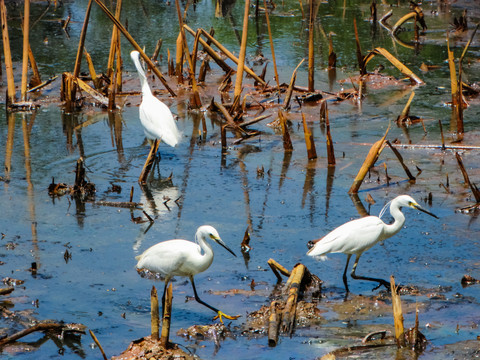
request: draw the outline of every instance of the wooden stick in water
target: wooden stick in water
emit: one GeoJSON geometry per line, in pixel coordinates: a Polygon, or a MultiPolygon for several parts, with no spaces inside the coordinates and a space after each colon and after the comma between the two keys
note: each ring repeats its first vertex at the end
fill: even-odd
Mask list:
{"type": "Polygon", "coordinates": [[[157,291],[155,287],[156,286],[152,286],[151,293],[151,338],[154,340],[159,340],[159,308],[157,291]]]}
{"type": "Polygon", "coordinates": [[[246,51],[248,30],[248,17],[250,4],[250,0],[245,0],[245,7],[243,23],[243,27],[241,44],[239,56],[239,60],[237,65],[237,69],[236,80],[234,91],[234,104],[232,107],[232,113],[236,113],[240,103],[240,98],[242,90],[243,75],[245,64],[246,51]]]}
{"type": "Polygon", "coordinates": [[[28,71],[28,54],[30,46],[29,43],[30,16],[30,0],[24,0],[24,10],[23,33],[23,51],[22,70],[21,93],[21,101],[27,101],[27,93],[28,71]]]}
{"type": "Polygon", "coordinates": [[[393,311],[394,319],[395,333],[395,337],[397,342],[397,346],[400,348],[405,347],[406,345],[403,320],[404,320],[403,315],[400,296],[397,294],[398,287],[395,286],[394,276],[391,276],[390,279],[393,311]]]}
{"type": "Polygon", "coordinates": [[[7,75],[7,105],[15,103],[16,99],[14,78],[13,71],[13,66],[11,54],[9,37],[8,33],[7,12],[4,0],[0,0],[0,6],[2,29],[2,34],[4,53],[6,73],[7,75]]]}
{"type": "Polygon", "coordinates": [[[384,136],[380,140],[373,144],[368,154],[357,175],[348,193],[353,194],[357,193],[364,179],[370,168],[374,165],[385,146],[385,140],[388,133],[390,127],[388,127],[384,136]]]}
{"type": "Polygon", "coordinates": [[[276,301],[272,301],[270,307],[270,314],[268,324],[268,345],[271,347],[275,347],[278,341],[278,333],[280,322],[279,314],[277,308],[277,303],[276,301]]]}
{"type": "Polygon", "coordinates": [[[165,296],[165,301],[163,313],[162,324],[162,330],[161,334],[160,343],[165,349],[168,347],[169,341],[169,337],[171,321],[172,301],[172,283],[170,283],[167,289],[165,296]]]}
{"type": "Polygon", "coordinates": [[[307,149],[308,159],[312,160],[317,158],[317,156],[313,135],[307,125],[304,113],[302,113],[303,125],[304,133],[305,137],[305,141],[307,149]]]}
{"type": "Polygon", "coordinates": [[[151,147],[150,151],[143,168],[138,181],[141,184],[146,184],[146,180],[154,162],[156,153],[157,153],[160,141],[158,139],[156,140],[155,140],[151,147]]]}

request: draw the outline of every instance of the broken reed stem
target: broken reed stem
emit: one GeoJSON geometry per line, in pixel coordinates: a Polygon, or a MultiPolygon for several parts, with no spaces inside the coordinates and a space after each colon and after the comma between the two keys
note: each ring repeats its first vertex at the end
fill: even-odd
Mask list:
{"type": "Polygon", "coordinates": [[[292,151],[293,149],[293,145],[290,136],[287,124],[287,121],[285,116],[281,109],[278,113],[278,114],[283,136],[283,146],[285,151],[292,151]]]}
{"type": "Polygon", "coordinates": [[[392,146],[392,144],[388,141],[390,140],[386,140],[386,143],[391,149],[397,157],[405,172],[411,182],[415,182],[416,180],[417,179],[413,176],[404,162],[403,158],[398,150],[392,146]]]}
{"type": "MultiPolygon", "coordinates": [[[[226,64],[217,53],[212,48],[207,42],[200,37],[199,36],[198,40],[200,43],[204,48],[204,49],[215,62],[227,73],[231,70],[232,70],[231,67],[226,64]]],[[[188,25],[184,24],[184,28],[192,35],[196,38],[197,35],[188,25]]],[[[202,29],[198,29],[197,32],[199,32],[201,36],[202,35],[208,34],[208,36],[212,37],[211,35],[201,30],[204,30],[202,29]]]]}
{"type": "Polygon", "coordinates": [[[370,168],[374,165],[385,146],[385,140],[389,130],[391,126],[389,126],[386,131],[383,137],[378,141],[373,144],[353,183],[351,187],[348,192],[349,194],[353,194],[357,193],[364,179],[370,168]]]}
{"type": "Polygon", "coordinates": [[[11,54],[10,44],[8,32],[7,11],[4,0],[0,0],[0,6],[2,29],[2,34],[5,63],[6,72],[7,78],[7,105],[15,103],[16,99],[14,78],[13,71],[13,66],[11,54]]]}
{"type": "Polygon", "coordinates": [[[442,123],[440,119],[437,121],[439,122],[439,126],[441,137],[442,146],[442,150],[445,150],[445,141],[444,136],[442,123]]]}
{"type": "Polygon", "coordinates": [[[365,75],[366,73],[366,68],[364,60],[361,49],[358,33],[356,21],[355,17],[354,20],[354,28],[356,44],[356,51],[357,59],[359,67],[360,75],[365,75]]]}
{"type": "Polygon", "coordinates": [[[95,343],[98,347],[102,355],[104,360],[108,360],[108,359],[103,349],[103,348],[95,335],[92,331],[92,330],[89,329],[90,336],[91,336],[95,343]]]}
{"type": "Polygon", "coordinates": [[[42,83],[37,64],[30,46],[29,45],[28,54],[31,68],[33,73],[29,83],[29,88],[28,92],[31,92],[33,87],[34,88],[38,86],[42,83]]]}
{"type": "Polygon", "coordinates": [[[277,278],[278,282],[281,282],[282,280],[280,273],[284,275],[285,276],[289,276],[292,274],[288,270],[273,259],[269,259],[268,262],[267,262],[273,272],[277,278]]]}
{"type": "Polygon", "coordinates": [[[192,92],[193,92],[190,106],[195,109],[199,109],[202,105],[195,77],[195,73],[193,63],[188,46],[186,38],[185,30],[183,24],[183,19],[181,13],[179,0],[175,0],[179,22],[180,29],[182,37],[183,42],[183,46],[185,54],[189,67],[190,81],[192,88],[192,92]]]}
{"type": "Polygon", "coordinates": [[[52,330],[61,331],[65,328],[65,324],[63,323],[40,322],[27,328],[13,334],[0,339],[0,347],[1,347],[7,344],[12,343],[25,336],[37,331],[47,331],[52,330]]]}
{"type": "Polygon", "coordinates": [[[136,42],[133,38],[124,27],[100,0],[94,0],[102,10],[110,19],[117,27],[132,45],[140,54],[144,60],[147,64],[152,70],[172,96],[176,97],[176,93],[169,87],[163,75],[157,67],[153,63],[149,57],[145,54],[143,50],[136,42]]]}
{"type": "Polygon", "coordinates": [[[22,70],[21,93],[21,101],[27,101],[27,92],[28,70],[28,54],[30,46],[29,43],[30,16],[30,0],[24,0],[24,8],[23,31],[23,49],[22,70]]]}
{"type": "Polygon", "coordinates": [[[275,79],[277,84],[277,88],[280,89],[279,77],[278,74],[276,61],[274,47],[273,41],[269,16],[268,11],[266,0],[264,0],[264,6],[266,19],[268,32],[271,50],[272,58],[274,69],[275,79]]]}
{"type": "Polygon", "coordinates": [[[286,110],[288,110],[290,106],[290,102],[292,95],[296,78],[296,74],[298,69],[303,63],[305,59],[302,59],[295,69],[294,70],[292,74],[291,80],[288,88],[286,94],[284,102],[284,107],[282,107],[286,110]]]}
{"type": "Polygon", "coordinates": [[[270,309],[270,314],[268,322],[268,345],[271,347],[275,347],[278,341],[278,337],[280,321],[279,315],[277,307],[277,303],[275,300],[271,302],[270,309]]]}
{"type": "Polygon", "coordinates": [[[238,63],[237,68],[236,79],[234,91],[234,105],[232,106],[231,113],[236,113],[240,102],[240,98],[242,90],[243,74],[245,66],[245,61],[246,51],[248,32],[248,17],[250,4],[250,0],[245,0],[245,6],[243,24],[242,37],[238,63]]]}
{"type": "Polygon", "coordinates": [[[180,84],[184,83],[183,82],[183,66],[184,56],[183,43],[182,34],[180,31],[179,33],[176,40],[176,48],[175,69],[175,73],[177,78],[177,82],[180,84]]]}
{"type": "Polygon", "coordinates": [[[302,264],[297,264],[292,271],[286,285],[289,289],[289,293],[282,316],[282,326],[281,324],[282,331],[291,335],[293,331],[295,323],[297,302],[298,300],[300,286],[304,276],[305,272],[305,266],[302,264]]]}
{"type": "MultiPolygon", "coordinates": [[[[201,31],[202,35],[206,37],[208,41],[212,43],[231,60],[238,66],[240,60],[236,57],[217,40],[210,34],[203,29],[198,29],[201,31]]],[[[258,82],[264,86],[266,85],[265,81],[259,77],[256,73],[247,66],[245,65],[244,70],[258,82]]],[[[215,59],[215,58],[208,49],[210,49],[215,54],[216,54],[207,43],[200,39],[200,43],[204,46],[208,53],[215,59]]],[[[184,25],[185,29],[195,37],[195,32],[190,28],[186,25],[184,25]]],[[[222,69],[227,71],[229,70],[225,70],[223,66],[222,69]]],[[[225,64],[229,69],[228,65],[225,64]]],[[[218,58],[218,55],[215,56],[218,58]]]]}
{"type": "Polygon", "coordinates": [[[146,180],[155,160],[156,153],[157,153],[160,141],[156,139],[151,146],[151,147],[150,151],[143,168],[138,181],[141,184],[146,184],[146,180]]]}
{"type": "Polygon", "coordinates": [[[400,116],[400,118],[407,117],[409,116],[409,114],[411,103],[415,95],[415,93],[416,92],[412,91],[406,104],[400,116]]]}
{"type": "Polygon", "coordinates": [[[163,304],[162,332],[161,333],[160,343],[163,348],[167,349],[169,342],[169,337],[171,321],[172,303],[172,284],[171,282],[166,290],[165,299],[165,304],[163,304]]]}
{"type": "MultiPolygon", "coordinates": [[[[84,49],[85,40],[86,36],[91,8],[93,0],[89,0],[86,11],[83,25],[79,41],[74,69],[73,74],[74,79],[78,77],[80,72],[81,62],[82,56],[84,49]]],[[[74,87],[73,92],[75,89],[74,87]]],[[[72,99],[69,100],[73,100],[73,97],[72,99]]]]}
{"type": "Polygon", "coordinates": [[[406,345],[403,321],[404,321],[401,302],[400,296],[397,292],[398,288],[395,284],[394,276],[392,275],[390,278],[391,291],[392,297],[392,303],[394,319],[395,333],[396,342],[398,347],[401,348],[405,347],[406,345]]]}
{"type": "Polygon", "coordinates": [[[463,164],[463,160],[458,152],[456,152],[455,155],[459,166],[461,171],[464,178],[465,183],[469,186],[475,198],[477,204],[480,203],[480,192],[475,184],[470,181],[468,174],[463,164]]]}
{"type": "Polygon", "coordinates": [[[157,291],[155,287],[156,286],[152,286],[151,293],[151,338],[154,340],[159,340],[159,308],[157,291]]]}
{"type": "Polygon", "coordinates": [[[314,33],[314,10],[313,0],[309,0],[309,28],[308,51],[308,92],[314,92],[315,88],[314,87],[314,33]]]}
{"type": "MultiPolygon", "coordinates": [[[[107,69],[106,76],[110,79],[110,83],[113,83],[114,63],[115,59],[115,55],[118,50],[117,47],[117,41],[116,39],[118,35],[118,30],[117,25],[113,24],[111,39],[110,46],[109,56],[107,64],[107,69]]],[[[115,16],[116,20],[120,20],[120,17],[122,1],[118,0],[116,5],[115,16]]]]}
{"type": "Polygon", "coordinates": [[[325,105],[325,112],[326,134],[327,156],[329,166],[334,166],[336,165],[336,161],[334,153],[334,149],[333,142],[330,129],[329,117],[328,113],[328,109],[326,101],[322,101],[325,105]]]}
{"type": "Polygon", "coordinates": [[[304,130],[305,141],[307,149],[308,160],[312,160],[317,158],[317,155],[314,140],[313,135],[308,126],[307,125],[305,115],[302,111],[303,128],[304,130]]]}

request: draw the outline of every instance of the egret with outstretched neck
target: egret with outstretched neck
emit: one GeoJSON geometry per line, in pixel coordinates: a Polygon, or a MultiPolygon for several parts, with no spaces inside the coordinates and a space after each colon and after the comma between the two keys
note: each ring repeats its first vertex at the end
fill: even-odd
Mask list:
{"type": "Polygon", "coordinates": [[[174,148],[180,140],[181,134],[178,129],[172,114],[167,105],[166,105],[154,96],[148,84],[146,75],[141,63],[140,62],[140,53],[137,51],[132,51],[130,55],[135,65],[140,79],[142,94],[142,101],[139,108],[139,117],[148,141],[153,146],[154,140],[162,141],[174,148]]]}
{"type": "Polygon", "coordinates": [[[347,254],[347,260],[343,275],[343,280],[347,294],[349,291],[346,273],[352,255],[356,255],[355,261],[351,273],[351,278],[377,282],[379,284],[374,290],[383,285],[388,289],[390,287],[390,283],[383,279],[367,277],[356,275],[356,269],[361,255],[377,243],[393,236],[400,231],[405,221],[405,217],[401,210],[402,207],[409,207],[426,213],[438,219],[438,217],[424,209],[411,197],[407,195],[401,195],[388,202],[380,213],[379,217],[373,216],[369,216],[347,222],[332,231],[322,238],[309,242],[310,249],[307,253],[307,255],[320,258],[322,260],[326,260],[326,254],[331,253],[342,253],[347,254]],[[390,204],[390,213],[395,221],[391,224],[387,224],[382,221],[381,218],[387,208],[390,204]]]}
{"type": "Polygon", "coordinates": [[[195,237],[196,244],[190,241],[179,239],[164,241],[152,246],[142,254],[136,257],[138,261],[137,265],[137,269],[145,269],[165,276],[165,285],[162,299],[163,309],[165,304],[165,292],[170,281],[175,276],[189,277],[194,292],[195,300],[205,306],[217,313],[214,319],[218,318],[223,323],[222,317],[232,320],[236,319],[240,316],[230,316],[201,300],[198,296],[194,281],[194,275],[202,272],[209,268],[213,261],[214,255],[213,249],[207,240],[211,240],[219,244],[236,257],[234,252],[223,242],[215,228],[208,225],[198,227],[195,237]]]}

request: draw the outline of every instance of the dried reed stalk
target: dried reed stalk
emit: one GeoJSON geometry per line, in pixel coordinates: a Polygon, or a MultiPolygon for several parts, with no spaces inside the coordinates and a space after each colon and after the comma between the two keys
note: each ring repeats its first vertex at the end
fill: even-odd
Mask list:
{"type": "Polygon", "coordinates": [[[162,330],[161,334],[160,343],[162,347],[167,348],[169,343],[169,338],[171,321],[172,303],[172,283],[170,283],[166,291],[165,298],[165,304],[163,304],[162,330]]]}
{"type": "Polygon", "coordinates": [[[146,184],[146,180],[155,160],[155,156],[158,150],[160,140],[156,139],[153,143],[151,147],[150,151],[138,180],[139,184],[146,184]]]}
{"type": "Polygon", "coordinates": [[[28,54],[30,46],[29,43],[30,18],[30,0],[24,0],[24,8],[23,31],[23,48],[22,69],[21,92],[21,101],[27,101],[27,93],[28,71],[28,54]]]}
{"type": "Polygon", "coordinates": [[[416,179],[412,174],[404,162],[403,158],[398,150],[394,147],[393,147],[391,143],[387,140],[386,143],[389,146],[396,156],[409,179],[412,183],[416,181],[416,179]]]}
{"type": "Polygon", "coordinates": [[[389,126],[386,131],[383,137],[378,141],[373,144],[368,154],[357,175],[351,187],[348,192],[350,194],[354,194],[358,193],[358,191],[366,175],[370,168],[374,165],[385,146],[385,140],[389,130],[391,126],[389,126]]]}
{"type": "Polygon", "coordinates": [[[177,12],[179,20],[179,24],[183,42],[183,47],[189,66],[190,80],[192,87],[192,101],[190,105],[192,108],[197,109],[201,107],[202,105],[196,81],[193,63],[188,46],[186,38],[185,30],[183,24],[183,19],[181,15],[180,6],[179,0],[175,0],[176,4],[177,12]]]}
{"type": "Polygon", "coordinates": [[[175,73],[177,78],[177,82],[180,84],[184,83],[183,82],[183,69],[184,55],[184,51],[182,34],[180,31],[179,33],[176,40],[176,48],[175,69],[175,73]]]}
{"type": "Polygon", "coordinates": [[[296,74],[299,67],[301,66],[305,59],[302,59],[295,69],[294,70],[292,74],[291,80],[288,88],[286,94],[284,102],[284,109],[287,110],[290,108],[290,102],[292,95],[296,78],[296,74]]]}
{"type": "Polygon", "coordinates": [[[291,335],[294,329],[296,314],[296,310],[299,293],[300,285],[303,279],[305,272],[305,266],[302,264],[298,264],[293,269],[285,287],[289,287],[289,294],[282,315],[282,321],[281,328],[282,332],[287,333],[291,335]]]}
{"type": "MultiPolygon", "coordinates": [[[[211,35],[203,29],[199,29],[201,30],[203,36],[204,36],[231,60],[238,66],[240,60],[236,57],[217,40],[211,35]]],[[[260,78],[256,73],[247,66],[246,67],[245,65],[244,70],[258,82],[264,86],[266,85],[265,81],[260,78]]],[[[196,33],[186,25],[184,25],[185,29],[193,35],[196,33]]],[[[204,43],[201,42],[202,45],[205,46],[204,43]]]]}
{"type": "Polygon", "coordinates": [[[93,332],[89,329],[90,336],[91,336],[95,343],[98,347],[101,353],[104,360],[108,360],[108,359],[103,349],[103,348],[97,338],[93,332]]]}
{"type": "Polygon", "coordinates": [[[281,283],[282,279],[280,275],[280,273],[284,275],[285,276],[290,276],[291,274],[291,272],[289,271],[284,267],[273,259],[269,259],[268,262],[267,262],[270,267],[272,271],[275,275],[277,277],[277,281],[281,283]]]}
{"type": "Polygon", "coordinates": [[[271,302],[270,309],[270,314],[268,322],[268,345],[271,347],[275,347],[278,341],[278,337],[280,321],[279,313],[277,307],[277,303],[275,300],[271,302]]]}
{"type": "Polygon", "coordinates": [[[118,28],[127,39],[132,45],[140,54],[144,60],[147,64],[152,70],[172,96],[176,96],[176,94],[169,86],[166,80],[163,75],[157,67],[153,63],[148,56],[144,53],[143,49],[139,46],[133,38],[124,27],[100,0],[94,0],[99,5],[102,10],[118,28]]]}
{"type": "Polygon", "coordinates": [[[232,108],[230,113],[236,113],[240,102],[240,98],[242,90],[243,74],[245,66],[245,62],[246,50],[248,34],[248,17],[250,4],[250,0],[245,0],[245,6],[243,24],[242,37],[239,56],[239,60],[237,66],[236,80],[235,84],[234,93],[234,99],[232,108]]]}
{"type": "Polygon", "coordinates": [[[356,51],[357,59],[359,67],[360,75],[365,75],[366,73],[366,62],[365,62],[362,54],[361,47],[359,39],[356,21],[355,17],[354,19],[354,28],[356,44],[356,51]]]}
{"type": "Polygon", "coordinates": [[[281,110],[278,111],[279,121],[281,126],[283,137],[283,146],[285,151],[291,151],[293,150],[293,146],[291,140],[288,128],[286,118],[284,114],[281,110]]]}
{"type": "Polygon", "coordinates": [[[309,27],[308,50],[308,92],[315,92],[314,83],[314,72],[315,68],[314,47],[314,7],[313,0],[309,0],[309,27]]]}
{"type": "Polygon", "coordinates": [[[404,75],[408,77],[414,82],[418,85],[422,85],[425,83],[407,67],[389,52],[386,49],[378,47],[365,56],[364,61],[364,66],[377,54],[381,54],[403,73],[404,75]]]}
{"type": "Polygon", "coordinates": [[[32,77],[30,78],[29,87],[29,92],[35,87],[39,86],[42,83],[39,71],[32,51],[30,46],[29,45],[28,54],[29,60],[32,71],[32,77]]]}
{"type": "Polygon", "coordinates": [[[305,141],[307,149],[307,155],[309,160],[317,159],[317,155],[314,141],[312,132],[310,130],[307,125],[306,120],[304,113],[302,113],[303,127],[305,137],[305,141]]]}
{"type": "Polygon", "coordinates": [[[400,296],[397,291],[398,289],[395,284],[394,276],[391,276],[390,278],[392,301],[393,313],[394,317],[395,335],[396,341],[399,348],[405,347],[406,345],[404,327],[403,321],[404,321],[401,302],[400,296]]]}
{"type": "Polygon", "coordinates": [[[156,286],[152,286],[151,293],[151,335],[152,339],[157,340],[159,339],[159,308],[157,291],[155,287],[156,286]]]}
{"type": "MultiPolygon", "coordinates": [[[[228,71],[232,70],[230,66],[225,63],[217,53],[211,47],[208,43],[200,37],[199,36],[198,40],[208,54],[225,72],[230,72],[228,71]]],[[[197,36],[196,34],[188,25],[184,24],[185,31],[186,30],[191,34],[196,37],[197,36]]],[[[201,30],[203,29],[199,29],[196,31],[201,33],[199,34],[206,34],[201,30]]],[[[210,33],[209,36],[211,36],[210,33]]]]}
{"type": "Polygon", "coordinates": [[[465,183],[469,186],[475,198],[477,204],[480,203],[480,192],[476,185],[470,181],[468,174],[463,164],[463,160],[458,152],[456,152],[455,155],[459,166],[461,171],[464,178],[465,183]]]}
{"type": "Polygon", "coordinates": [[[271,29],[270,22],[266,0],[264,0],[265,15],[266,17],[267,27],[269,36],[269,40],[271,49],[272,59],[274,68],[275,78],[277,84],[277,88],[280,89],[279,77],[278,74],[276,61],[272,34],[271,29]]]}
{"type": "MultiPolygon", "coordinates": [[[[113,26],[110,45],[109,58],[108,57],[106,76],[110,79],[110,83],[113,83],[114,64],[116,52],[121,49],[117,49],[117,38],[119,34],[118,29],[115,24],[113,26]]],[[[121,12],[122,0],[118,0],[116,6],[115,14],[115,18],[119,21],[121,12]]]]}
{"type": "Polygon", "coordinates": [[[330,128],[329,117],[328,112],[328,108],[325,101],[322,102],[325,103],[325,113],[326,133],[327,157],[329,166],[335,166],[336,162],[335,156],[334,153],[334,149],[330,128]]]}
{"type": "Polygon", "coordinates": [[[84,54],[88,65],[90,76],[94,85],[95,89],[100,90],[101,86],[100,87],[101,84],[99,79],[97,76],[94,66],[93,62],[90,55],[85,48],[84,54]]]}
{"type": "Polygon", "coordinates": [[[6,73],[7,77],[7,106],[16,102],[15,87],[13,71],[13,66],[11,54],[10,44],[8,32],[7,11],[4,0],[0,0],[0,6],[2,29],[2,35],[4,52],[6,73]]]}

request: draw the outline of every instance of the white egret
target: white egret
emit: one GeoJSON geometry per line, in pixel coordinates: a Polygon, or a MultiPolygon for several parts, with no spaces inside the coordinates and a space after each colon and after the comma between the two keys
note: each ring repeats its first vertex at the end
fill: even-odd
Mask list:
{"type": "Polygon", "coordinates": [[[424,209],[411,197],[407,195],[400,195],[386,204],[378,217],[374,216],[369,216],[350,221],[338,227],[322,238],[309,242],[311,247],[307,254],[308,256],[318,257],[322,260],[326,260],[326,254],[331,253],[342,253],[347,254],[347,260],[343,276],[343,280],[347,294],[349,291],[346,274],[351,256],[355,253],[356,257],[351,273],[352,278],[378,282],[379,284],[375,289],[383,285],[388,289],[391,285],[386,280],[375,278],[365,277],[356,275],[356,268],[361,255],[377,243],[394,235],[400,231],[405,221],[405,217],[401,210],[402,207],[409,207],[426,213],[438,219],[438,217],[424,209]],[[391,224],[386,224],[380,219],[390,203],[390,212],[395,221],[391,224]]]}
{"type": "Polygon", "coordinates": [[[171,146],[175,147],[179,141],[181,136],[170,110],[167,106],[153,95],[148,84],[146,75],[140,61],[140,55],[138,51],[132,51],[130,55],[135,65],[140,79],[142,94],[142,101],[139,110],[140,121],[144,129],[145,135],[150,144],[153,144],[154,140],[162,141],[171,146]]]}
{"type": "Polygon", "coordinates": [[[136,267],[139,269],[146,269],[164,276],[165,282],[164,293],[162,299],[162,304],[165,305],[165,291],[170,280],[175,276],[180,276],[189,277],[192,285],[196,301],[216,312],[218,317],[222,323],[222,317],[232,320],[236,319],[240,316],[230,316],[211,306],[200,299],[197,293],[193,276],[209,268],[213,261],[214,255],[212,248],[207,241],[208,238],[219,244],[235,256],[235,254],[221,239],[217,231],[214,227],[207,225],[198,227],[195,237],[196,244],[190,241],[178,239],[170,240],[153,245],[142,254],[136,257],[138,261],[136,267]]]}

